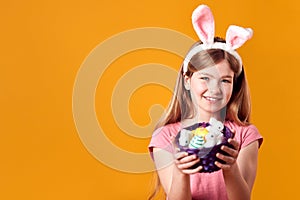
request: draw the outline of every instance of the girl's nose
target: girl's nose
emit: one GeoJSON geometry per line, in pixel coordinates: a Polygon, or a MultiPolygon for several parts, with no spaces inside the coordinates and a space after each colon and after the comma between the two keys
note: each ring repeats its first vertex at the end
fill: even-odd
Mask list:
{"type": "Polygon", "coordinates": [[[210,93],[215,94],[217,94],[222,92],[221,87],[218,83],[217,81],[210,81],[207,86],[210,92],[210,93]]]}

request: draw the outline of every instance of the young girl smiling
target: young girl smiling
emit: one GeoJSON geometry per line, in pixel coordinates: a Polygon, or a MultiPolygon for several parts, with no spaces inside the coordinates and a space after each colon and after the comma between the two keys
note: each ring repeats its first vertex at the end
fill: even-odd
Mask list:
{"type": "Polygon", "coordinates": [[[177,199],[188,200],[193,199],[226,200],[245,200],[250,199],[256,174],[258,150],[262,142],[262,138],[255,126],[251,124],[249,120],[251,106],[248,87],[241,59],[235,50],[252,37],[252,30],[234,26],[229,27],[225,40],[214,36],[214,20],[210,10],[206,5],[201,5],[194,12],[192,17],[194,28],[201,41],[192,46],[185,59],[179,73],[172,100],[165,114],[161,119],[154,132],[149,146],[149,150],[156,166],[159,179],[166,195],[169,200],[177,199]],[[221,161],[213,162],[220,170],[210,173],[199,173],[204,166],[193,168],[201,159],[197,155],[184,152],[176,152],[173,145],[174,139],[181,129],[200,122],[208,122],[212,117],[220,121],[234,133],[234,138],[228,140],[229,146],[224,145],[220,148],[226,153],[217,153],[216,157],[221,161]]]}

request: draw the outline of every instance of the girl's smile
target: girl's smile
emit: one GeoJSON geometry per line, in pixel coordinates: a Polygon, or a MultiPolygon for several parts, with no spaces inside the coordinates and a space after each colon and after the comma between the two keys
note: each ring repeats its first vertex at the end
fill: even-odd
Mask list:
{"type": "Polygon", "coordinates": [[[213,97],[207,96],[203,96],[207,101],[212,102],[212,103],[217,101],[222,99],[219,97],[213,97]]]}

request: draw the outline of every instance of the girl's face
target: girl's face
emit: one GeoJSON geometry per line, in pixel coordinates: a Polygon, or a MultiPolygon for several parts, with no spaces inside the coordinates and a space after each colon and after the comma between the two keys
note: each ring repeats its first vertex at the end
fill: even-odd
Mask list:
{"type": "Polygon", "coordinates": [[[185,85],[186,89],[190,90],[192,100],[197,109],[199,118],[203,120],[207,120],[212,116],[220,118],[222,109],[225,108],[231,97],[233,88],[233,83],[234,73],[231,69],[228,62],[225,59],[221,62],[211,67],[200,70],[196,72],[190,77],[185,76],[185,85]]]}

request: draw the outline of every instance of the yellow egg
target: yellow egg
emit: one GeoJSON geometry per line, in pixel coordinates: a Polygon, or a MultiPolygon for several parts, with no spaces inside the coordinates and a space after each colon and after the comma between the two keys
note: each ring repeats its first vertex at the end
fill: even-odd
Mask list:
{"type": "Polygon", "coordinates": [[[198,128],[193,131],[194,136],[195,135],[202,136],[204,137],[208,132],[209,131],[205,128],[201,127],[198,128]]]}

